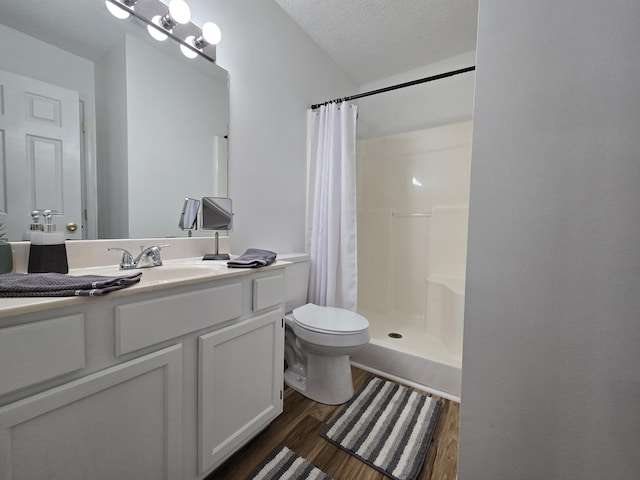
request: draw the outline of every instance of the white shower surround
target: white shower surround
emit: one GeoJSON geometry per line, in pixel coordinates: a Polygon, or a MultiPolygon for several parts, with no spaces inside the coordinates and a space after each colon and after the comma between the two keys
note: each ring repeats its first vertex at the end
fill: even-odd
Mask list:
{"type": "Polygon", "coordinates": [[[465,274],[471,144],[471,121],[360,142],[358,153],[358,189],[359,311],[369,319],[372,341],[352,358],[353,363],[362,368],[392,376],[402,381],[458,401],[460,396],[465,274]],[[402,333],[402,339],[389,338],[388,333],[402,333]]]}
{"type": "Polygon", "coordinates": [[[428,289],[436,293],[430,297],[429,302],[443,315],[427,317],[424,326],[418,325],[413,321],[397,314],[386,315],[370,312],[360,311],[370,322],[371,341],[366,346],[351,357],[354,366],[376,373],[460,403],[461,387],[462,345],[462,331],[464,307],[464,294],[453,290],[443,283],[427,281],[428,289]],[[387,335],[391,332],[402,333],[402,338],[392,338],[387,335]]]}
{"type": "Polygon", "coordinates": [[[464,278],[431,278],[425,281],[425,316],[420,316],[397,312],[382,313],[359,309],[359,312],[369,320],[371,339],[369,344],[352,356],[352,364],[360,368],[391,377],[397,380],[452,400],[459,402],[461,393],[462,347],[464,315],[464,278]],[[388,334],[401,334],[402,338],[394,338],[388,334]]]}

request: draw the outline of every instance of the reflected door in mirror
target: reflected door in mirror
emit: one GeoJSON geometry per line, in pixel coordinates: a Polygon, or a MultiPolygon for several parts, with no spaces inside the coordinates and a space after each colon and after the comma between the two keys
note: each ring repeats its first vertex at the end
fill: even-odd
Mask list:
{"type": "Polygon", "coordinates": [[[77,92],[0,70],[0,159],[2,163],[0,189],[0,222],[5,224],[6,238],[12,241],[22,240],[31,220],[31,211],[49,209],[58,213],[54,218],[58,231],[64,232],[67,239],[82,239],[82,230],[68,231],[66,224],[81,224],[81,178],[79,97],[77,92]]]}

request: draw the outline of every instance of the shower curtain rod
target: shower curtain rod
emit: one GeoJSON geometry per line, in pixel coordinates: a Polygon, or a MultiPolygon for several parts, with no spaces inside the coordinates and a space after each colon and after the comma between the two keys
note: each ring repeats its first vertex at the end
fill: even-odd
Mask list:
{"type": "Polygon", "coordinates": [[[476,70],[476,66],[470,66],[468,67],[443,73],[395,85],[367,92],[365,92],[347,97],[334,99],[323,103],[311,105],[311,109],[315,109],[328,104],[352,100],[364,97],[386,92],[406,87],[428,82],[456,75],[476,70]]]}

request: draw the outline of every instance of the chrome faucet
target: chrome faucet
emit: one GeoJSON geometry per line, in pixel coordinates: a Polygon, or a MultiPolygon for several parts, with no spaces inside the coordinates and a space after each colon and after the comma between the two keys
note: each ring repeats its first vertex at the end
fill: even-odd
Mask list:
{"type": "Polygon", "coordinates": [[[162,249],[171,246],[168,244],[160,246],[150,246],[148,247],[140,246],[141,252],[134,258],[132,254],[126,249],[115,247],[108,248],[108,252],[114,250],[123,252],[121,262],[119,268],[122,270],[141,268],[146,268],[163,265],[160,253],[162,249]],[[148,262],[143,262],[144,264],[140,265],[141,260],[148,259],[148,262]]]}

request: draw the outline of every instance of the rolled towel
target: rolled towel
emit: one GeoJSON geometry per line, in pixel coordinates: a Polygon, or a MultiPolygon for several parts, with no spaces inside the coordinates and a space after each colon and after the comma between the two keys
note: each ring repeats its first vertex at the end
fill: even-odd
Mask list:
{"type": "Polygon", "coordinates": [[[271,251],[259,249],[249,248],[240,256],[228,261],[226,265],[230,268],[255,268],[268,265],[272,263],[276,260],[276,253],[271,251]]]}
{"type": "Polygon", "coordinates": [[[54,297],[77,296],[102,296],[114,291],[119,290],[138,283],[142,275],[142,271],[131,275],[110,277],[93,275],[75,276],[57,273],[31,273],[27,274],[15,273],[0,275],[0,297],[54,297]]]}

